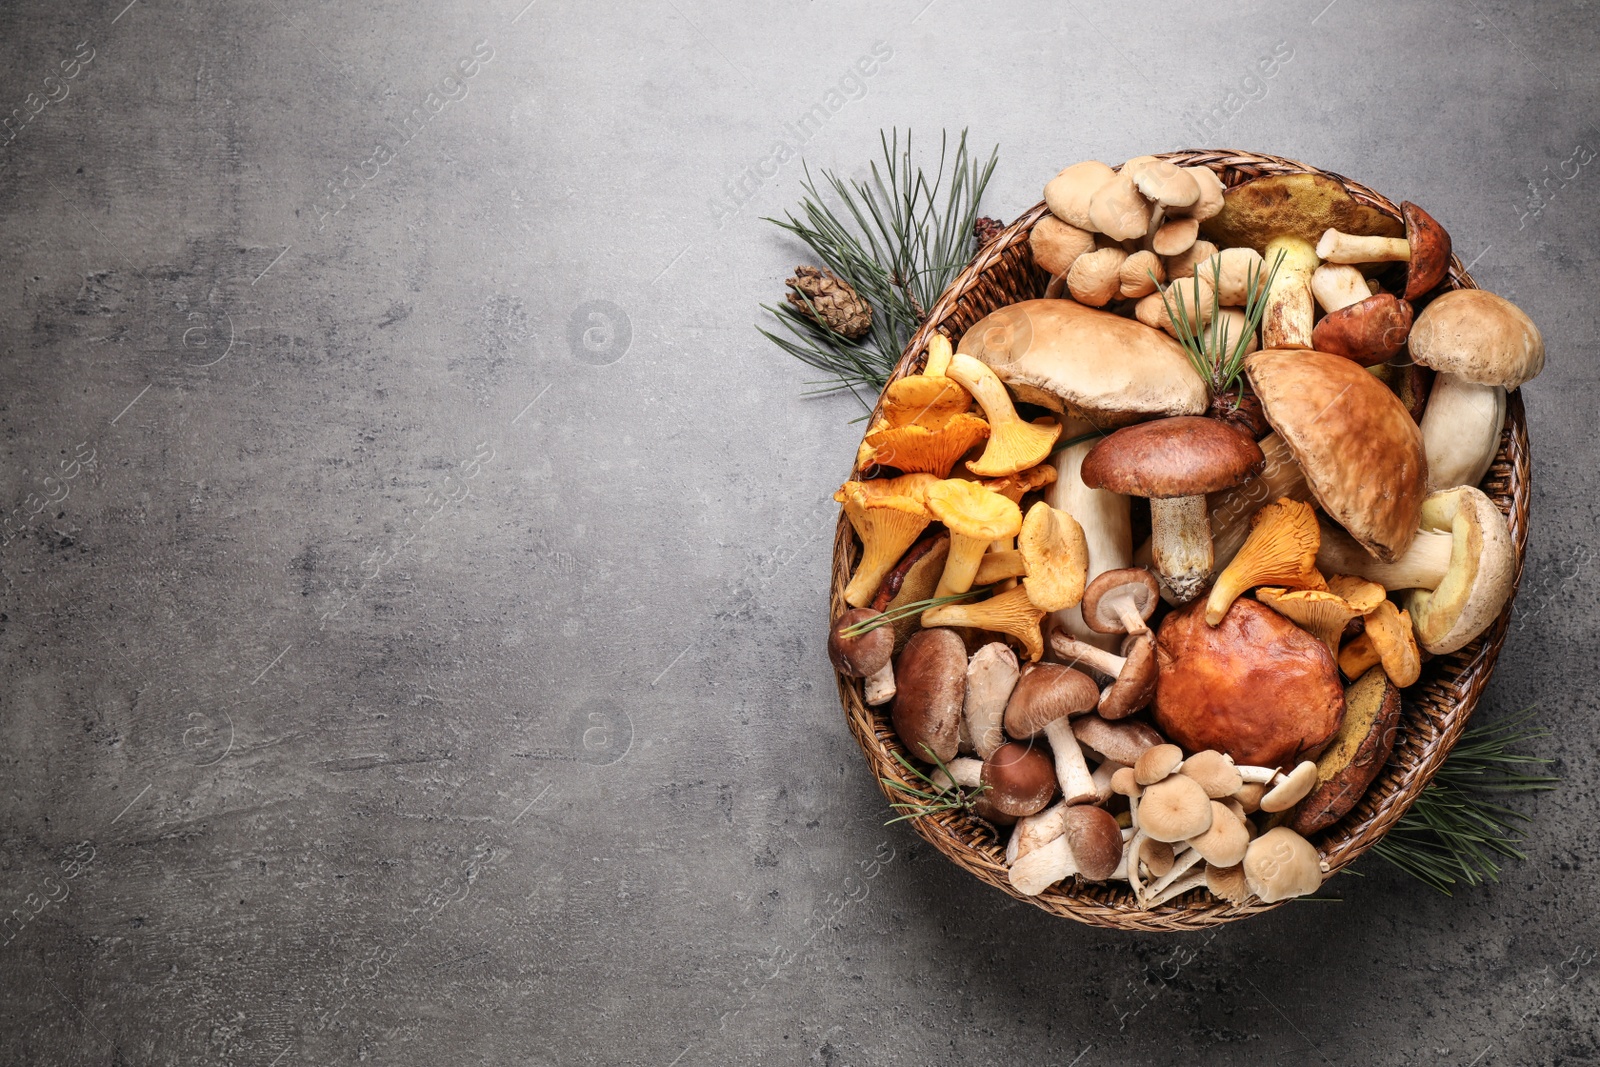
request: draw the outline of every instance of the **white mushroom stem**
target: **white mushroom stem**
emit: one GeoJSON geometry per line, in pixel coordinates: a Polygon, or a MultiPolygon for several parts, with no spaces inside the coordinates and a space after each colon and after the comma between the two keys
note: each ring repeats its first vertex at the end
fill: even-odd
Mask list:
{"type": "Polygon", "coordinates": [[[1449,568],[1453,546],[1452,533],[1432,530],[1419,530],[1407,551],[1394,563],[1383,563],[1369,553],[1343,530],[1324,525],[1321,530],[1321,542],[1317,558],[1318,569],[1325,574],[1351,574],[1376,582],[1388,590],[1415,589],[1435,589],[1442,583],[1449,568]]]}
{"type": "Polygon", "coordinates": [[[1147,909],[1157,907],[1194,889],[1205,885],[1206,875],[1204,866],[1188,871],[1183,877],[1169,884],[1149,898],[1144,905],[1147,909]]]}
{"type": "Polygon", "coordinates": [[[1142,903],[1145,891],[1142,879],[1141,863],[1139,861],[1139,854],[1147,835],[1137,830],[1124,848],[1125,874],[1136,901],[1142,903]]]}
{"type": "Polygon", "coordinates": [[[1111,782],[1112,777],[1116,770],[1127,765],[1107,758],[1097,766],[1092,775],[1092,779],[1097,791],[1095,802],[1102,805],[1108,802],[1113,793],[1111,782]]]}
{"type": "Polygon", "coordinates": [[[1031,896],[1040,894],[1052,885],[1077,872],[1078,867],[1065,835],[1061,835],[1030,851],[1009,868],[1008,878],[1014,889],[1026,895],[1031,896]]]}
{"type": "Polygon", "coordinates": [[[964,703],[964,721],[974,748],[980,757],[986,759],[1007,740],[1003,730],[1003,716],[1006,705],[1019,678],[1019,665],[1016,655],[1002,642],[991,642],[974,653],[969,662],[966,673],[967,682],[964,703]]]}
{"type": "Polygon", "coordinates": [[[1109,679],[1116,679],[1127,662],[1125,658],[1059,632],[1051,634],[1050,643],[1051,649],[1068,666],[1085,666],[1109,679]]]}
{"type": "Polygon", "coordinates": [[[1006,861],[1008,865],[1015,863],[1018,859],[1051,840],[1061,836],[1065,832],[1067,809],[1071,806],[1064,802],[1059,802],[1017,822],[1007,846],[1006,861]]]}
{"type": "Polygon", "coordinates": [[[1197,495],[1150,500],[1152,531],[1152,559],[1157,571],[1178,603],[1188,603],[1204,591],[1213,574],[1213,548],[1205,495],[1197,495]]]}
{"type": "Polygon", "coordinates": [[[1369,298],[1372,293],[1360,271],[1352,266],[1334,263],[1324,263],[1313,271],[1310,282],[1313,296],[1325,312],[1334,312],[1369,298]]]}
{"type": "Polygon", "coordinates": [[[965,788],[976,788],[981,784],[982,760],[969,757],[960,757],[946,762],[945,767],[949,772],[948,776],[944,770],[936,769],[930,777],[933,789],[943,792],[955,785],[965,788]]]}
{"type": "Polygon", "coordinates": [[[1061,787],[1064,801],[1069,804],[1092,802],[1099,794],[1078,742],[1073,734],[1068,718],[1064,716],[1047,725],[1044,732],[1052,748],[1058,781],[1061,787]]]}
{"type": "MultiPolygon", "coordinates": [[[[1058,450],[1050,462],[1057,468],[1057,480],[1045,490],[1045,502],[1077,519],[1083,531],[1088,551],[1087,583],[1106,571],[1128,567],[1132,561],[1131,522],[1129,497],[1106,490],[1087,488],[1080,478],[1082,460],[1098,441],[1091,439],[1058,450]]],[[[1101,648],[1115,649],[1120,641],[1116,636],[1096,633],[1083,622],[1080,605],[1052,613],[1055,621],[1071,635],[1101,648]]],[[[1068,418],[1063,420],[1062,439],[1072,439],[1096,429],[1086,419],[1068,418]]]]}
{"type": "Polygon", "coordinates": [[[1116,867],[1107,880],[1116,880],[1127,881],[1130,858],[1129,844],[1132,837],[1138,832],[1130,826],[1122,829],[1123,848],[1121,856],[1116,867]]]}
{"type": "Polygon", "coordinates": [[[1203,859],[1193,847],[1189,847],[1176,854],[1172,868],[1147,886],[1145,892],[1147,896],[1155,896],[1172,884],[1203,859]]]}
{"type": "Polygon", "coordinates": [[[1323,233],[1316,246],[1317,255],[1325,261],[1342,264],[1358,264],[1393,261],[1409,261],[1411,256],[1409,242],[1403,238],[1352,235],[1330,228],[1323,233]]]}
{"type": "Polygon", "coordinates": [[[1435,491],[1463,485],[1477,486],[1485,475],[1498,449],[1506,412],[1506,390],[1498,385],[1479,385],[1453,373],[1441,372],[1436,376],[1420,426],[1427,463],[1429,489],[1435,491]]]}
{"type": "Polygon", "coordinates": [[[1245,784],[1272,784],[1276,780],[1281,780],[1284,776],[1274,768],[1246,765],[1235,766],[1245,784]]]}
{"type": "Polygon", "coordinates": [[[865,679],[865,701],[868,705],[877,706],[887,703],[896,695],[896,686],[892,660],[878,671],[865,679]]]}
{"type": "Polygon", "coordinates": [[[1319,264],[1317,252],[1310,242],[1292,235],[1284,235],[1269,241],[1264,251],[1265,268],[1270,272],[1281,251],[1283,256],[1266,297],[1261,326],[1261,348],[1311,348],[1315,313],[1314,300],[1310,285],[1311,275],[1319,264]]]}

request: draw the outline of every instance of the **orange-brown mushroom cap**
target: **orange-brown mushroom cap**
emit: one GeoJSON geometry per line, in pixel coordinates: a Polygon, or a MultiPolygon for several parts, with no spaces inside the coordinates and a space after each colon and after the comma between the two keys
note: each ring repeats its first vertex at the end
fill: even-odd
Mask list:
{"type": "Polygon", "coordinates": [[[1327,314],[1313,328],[1312,343],[1316,350],[1343,356],[1365,367],[1371,367],[1387,362],[1400,352],[1405,345],[1413,322],[1413,311],[1411,305],[1389,293],[1379,293],[1327,314]]]}
{"type": "Polygon", "coordinates": [[[862,543],[862,557],[845,591],[845,600],[853,607],[864,607],[872,600],[884,578],[931,521],[925,495],[928,487],[939,480],[928,474],[908,474],[897,478],[847,483],[835,494],[862,543]]]}
{"type": "Polygon", "coordinates": [[[869,434],[865,440],[873,450],[873,462],[907,472],[930,473],[939,478],[945,478],[961,457],[988,437],[989,427],[985,420],[969,413],[957,413],[936,428],[914,423],[886,428],[869,434]]]}
{"type": "Polygon", "coordinates": [[[1027,567],[1023,585],[1029,599],[1044,611],[1062,610],[1078,604],[1082,598],[1088,569],[1088,547],[1083,529],[1071,515],[1040,500],[1029,509],[1018,536],[1018,546],[1027,567]]]}
{"type": "Polygon", "coordinates": [[[1039,661],[1045,649],[1039,623],[1046,612],[1030,600],[1025,588],[1019,586],[974,603],[951,603],[932,608],[921,615],[924,627],[972,627],[1014,637],[1022,644],[1030,661],[1039,661]]]}
{"type": "Polygon", "coordinates": [[[1347,623],[1362,614],[1342,598],[1330,592],[1310,589],[1292,591],[1278,587],[1261,587],[1256,590],[1257,600],[1278,612],[1323,642],[1335,659],[1338,654],[1339,640],[1347,623]]]}
{"type": "Polygon", "coordinates": [[[1199,416],[1178,416],[1127,426],[1106,436],[1090,450],[1082,462],[1080,477],[1087,487],[1152,499],[1164,499],[1216,492],[1236,485],[1260,470],[1265,461],[1260,448],[1253,440],[1217,420],[1199,416]]]}
{"type": "Polygon", "coordinates": [[[1443,280],[1447,272],[1452,252],[1452,243],[1448,232],[1430,215],[1416,204],[1406,201],[1401,204],[1410,256],[1404,298],[1409,301],[1415,300],[1429,292],[1443,280]]]}

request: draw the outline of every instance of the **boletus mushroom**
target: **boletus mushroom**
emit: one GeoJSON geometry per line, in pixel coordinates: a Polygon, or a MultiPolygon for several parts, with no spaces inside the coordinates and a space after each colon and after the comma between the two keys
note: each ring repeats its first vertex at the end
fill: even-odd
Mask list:
{"type": "Polygon", "coordinates": [[[1316,254],[1329,262],[1344,264],[1361,264],[1397,261],[1408,263],[1406,284],[1403,296],[1407,300],[1415,300],[1429,292],[1442,281],[1447,271],[1451,254],[1451,239],[1443,227],[1419,206],[1407,201],[1402,204],[1405,238],[1354,235],[1330,228],[1323,233],[1316,246],[1316,254]]]}
{"type": "Polygon", "coordinates": [[[1334,735],[1344,711],[1343,689],[1333,656],[1322,642],[1261,603],[1243,599],[1235,601],[1216,627],[1206,623],[1203,604],[1194,604],[1170,613],[1162,623],[1157,638],[1158,681],[1153,706],[1154,721],[1163,734],[1190,752],[1213,748],[1230,756],[1236,764],[1280,767],[1296,762],[1302,754],[1315,750],[1334,735]]]}
{"type": "Polygon", "coordinates": [[[1087,486],[1150,499],[1153,561],[1158,574],[1178,602],[1184,603],[1199,595],[1212,576],[1213,552],[1205,495],[1239,484],[1262,467],[1264,456],[1254,441],[1218,420],[1187,416],[1144,423],[1116,430],[1097,444],[1084,460],[1080,475],[1087,486]]]}

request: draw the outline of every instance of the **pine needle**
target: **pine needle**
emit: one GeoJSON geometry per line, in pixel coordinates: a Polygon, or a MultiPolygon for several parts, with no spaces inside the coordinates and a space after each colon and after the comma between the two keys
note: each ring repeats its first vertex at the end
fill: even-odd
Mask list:
{"type": "Polygon", "coordinates": [[[805,194],[796,214],[769,220],[797,237],[832,273],[849,284],[873,309],[871,329],[863,338],[852,340],[810,319],[788,305],[763,306],[781,329],[759,331],[784,351],[829,375],[818,394],[849,390],[867,407],[881,390],[905,346],[943,290],[971,258],[981,197],[997,162],[997,148],[982,165],[969,155],[965,129],[951,154],[947,135],[942,135],[938,168],[931,179],[913,163],[910,131],[903,150],[896,130],[880,136],[884,163],[871,165],[869,180],[846,180],[831,171],[821,171],[821,187],[806,167],[803,187],[805,194]]]}
{"type": "Polygon", "coordinates": [[[933,778],[907,760],[899,753],[894,753],[894,758],[915,779],[927,787],[922,789],[887,777],[879,777],[882,783],[908,799],[891,802],[891,807],[902,813],[887,821],[885,825],[920,817],[961,810],[972,812],[975,801],[988,788],[985,784],[971,789],[954,784],[954,777],[943,762],[924,745],[926,756],[951,783],[948,789],[940,789],[933,778]]]}
{"type": "Polygon", "coordinates": [[[855,638],[880,627],[943,605],[964,600],[990,592],[993,587],[988,585],[970,589],[964,592],[909,602],[852,625],[840,631],[842,637],[855,638]]]}

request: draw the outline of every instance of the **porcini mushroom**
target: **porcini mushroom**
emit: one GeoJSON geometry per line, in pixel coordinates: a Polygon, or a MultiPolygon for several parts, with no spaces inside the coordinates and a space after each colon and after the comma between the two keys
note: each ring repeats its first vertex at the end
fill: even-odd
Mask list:
{"type": "MultiPolygon", "coordinates": [[[[1083,484],[1080,474],[1082,459],[1093,447],[1094,439],[1081,433],[1088,425],[1082,420],[1070,419],[1064,433],[1070,434],[1073,440],[1053,457],[1059,472],[1058,480],[1046,490],[1045,499],[1052,506],[1076,517],[1084,533],[1088,556],[1086,578],[1092,579],[1107,570],[1127,566],[1131,550],[1131,526],[1130,503],[1127,497],[1104,490],[1091,489],[1083,484]]],[[[1090,640],[1102,648],[1114,647],[1114,643],[1090,629],[1083,621],[1079,605],[1053,612],[1054,622],[1073,636],[1090,640]]]]}
{"type": "Polygon", "coordinates": [[[868,679],[865,684],[866,703],[873,705],[885,703],[896,694],[892,660],[894,648],[894,631],[887,626],[879,626],[860,634],[850,634],[850,628],[878,617],[882,613],[864,608],[853,608],[843,613],[831,629],[828,644],[830,660],[838,671],[848,677],[868,679]]]}
{"type": "Polygon", "coordinates": [[[1014,652],[1002,642],[990,642],[977,650],[968,662],[963,712],[968,734],[978,755],[986,759],[1005,742],[1003,720],[1005,708],[1020,675],[1018,660],[1014,652]]]}
{"type": "Polygon", "coordinates": [[[1320,529],[1311,506],[1301,501],[1281,498],[1257,511],[1251,518],[1249,535],[1238,552],[1218,576],[1207,599],[1205,618],[1209,625],[1217,625],[1235,600],[1248,589],[1271,584],[1293,589],[1314,587],[1322,581],[1315,566],[1320,541],[1320,529]]]}
{"type": "Polygon", "coordinates": [[[1322,259],[1341,264],[1362,264],[1395,261],[1409,262],[1404,295],[1405,300],[1415,300],[1437,286],[1447,273],[1451,252],[1451,240],[1444,228],[1419,206],[1408,201],[1401,204],[1406,236],[1402,238],[1351,235],[1329,227],[1317,242],[1316,252],[1322,259]]]}
{"type": "Polygon", "coordinates": [[[1070,665],[1086,667],[1110,679],[1111,683],[1100,695],[1098,710],[1101,716],[1108,720],[1122,719],[1146,707],[1152,699],[1157,678],[1154,639],[1147,633],[1130,635],[1124,643],[1124,655],[1118,656],[1070,636],[1058,630],[1050,635],[1051,650],[1070,665]]]}
{"type": "Polygon", "coordinates": [[[1198,596],[1211,577],[1213,557],[1205,494],[1236,485],[1260,468],[1265,459],[1254,441],[1218,421],[1197,417],[1178,417],[1126,427],[1106,436],[1085,457],[1080,475],[1087,486],[1150,499],[1153,563],[1162,580],[1181,604],[1198,596]]]}
{"type": "Polygon", "coordinates": [[[1250,843],[1242,860],[1246,882],[1252,893],[1267,904],[1315,892],[1321,886],[1322,872],[1317,851],[1307,840],[1287,827],[1279,826],[1268,831],[1250,843]]]}
{"type": "Polygon", "coordinates": [[[1431,490],[1449,489],[1459,485],[1479,486],[1498,452],[1506,417],[1507,391],[1499,385],[1480,385],[1450,372],[1435,375],[1420,425],[1428,467],[1428,484],[1431,490]]]}
{"type": "Polygon", "coordinates": [[[1318,305],[1328,314],[1364,300],[1373,295],[1360,270],[1353,266],[1343,264],[1323,263],[1313,271],[1310,281],[1312,293],[1318,305]]]}
{"type": "Polygon", "coordinates": [[[1070,804],[1090,802],[1096,797],[1097,791],[1081,749],[1072,731],[1070,717],[1094,710],[1099,696],[1098,690],[1085,674],[1056,664],[1038,663],[1025,668],[1007,705],[1004,722],[1006,733],[1020,741],[1042,735],[1049,741],[1054,757],[1057,777],[1064,799],[1070,804]]]}
{"type": "Polygon", "coordinates": [[[1147,622],[1159,601],[1159,588],[1153,575],[1145,568],[1120,568],[1102,573],[1083,590],[1082,611],[1085,624],[1094,631],[1107,634],[1148,632],[1147,622]]]}
{"type": "Polygon", "coordinates": [[[1077,604],[1083,599],[1088,565],[1088,549],[1084,533],[1078,522],[1069,514],[1040,500],[1029,509],[1018,535],[1018,549],[1026,566],[1023,586],[1030,601],[1046,612],[1061,610],[1077,604]]]}
{"type": "Polygon", "coordinates": [[[885,576],[917,539],[932,518],[924,498],[928,487],[938,480],[927,474],[907,474],[897,478],[847,483],[835,494],[862,543],[862,556],[844,594],[846,602],[853,607],[864,607],[872,600],[885,576]]]}
{"type": "Polygon", "coordinates": [[[1020,531],[1022,519],[1020,510],[1016,504],[976,483],[960,479],[950,479],[930,483],[923,494],[928,512],[950,530],[951,544],[945,567],[935,594],[936,598],[969,591],[984,553],[993,540],[1015,536],[1020,531]]]}
{"type": "Polygon", "coordinates": [[[891,707],[891,720],[897,735],[914,757],[931,762],[935,759],[947,763],[957,756],[965,686],[967,657],[962,639],[951,630],[931,629],[915,634],[901,652],[896,667],[897,692],[891,707]]]}
{"type": "Polygon", "coordinates": [[[1040,751],[1028,745],[1008,741],[997,749],[982,762],[980,782],[984,788],[983,801],[1001,814],[1017,817],[1029,816],[1043,809],[1049,802],[1056,790],[1055,772],[1051,760],[1040,751]]]}
{"type": "Polygon", "coordinates": [[[947,373],[971,393],[983,409],[990,425],[990,433],[984,454],[977,460],[967,462],[968,469],[981,477],[997,477],[1035,466],[1047,457],[1060,433],[1061,426],[1052,420],[1031,423],[1023,421],[1016,411],[1003,383],[987,365],[973,357],[958,353],[952,359],[947,373]]]}
{"type": "Polygon", "coordinates": [[[971,627],[1014,637],[1022,644],[1029,661],[1039,661],[1045,649],[1039,623],[1045,612],[1030,600],[1025,588],[1017,587],[996,594],[981,601],[944,604],[924,612],[921,618],[925,627],[971,627]]]}
{"type": "Polygon", "coordinates": [[[1312,335],[1315,313],[1311,282],[1312,275],[1319,264],[1317,253],[1309,241],[1294,235],[1281,235],[1268,242],[1263,253],[1264,261],[1273,272],[1261,321],[1261,345],[1263,349],[1310,349],[1313,343],[1312,335]]]}
{"type": "Polygon", "coordinates": [[[1430,494],[1423,503],[1419,520],[1422,531],[1415,536],[1412,548],[1394,562],[1383,564],[1337,531],[1325,529],[1318,562],[1328,569],[1362,576],[1393,591],[1406,590],[1402,605],[1409,611],[1418,642],[1429,654],[1440,655],[1458,650],[1489,626],[1500,614],[1514,586],[1516,553],[1505,517],[1488,497],[1474,487],[1463,486],[1430,494]]]}
{"type": "Polygon", "coordinates": [[[1391,561],[1404,552],[1415,535],[1418,510],[1426,490],[1426,467],[1420,432],[1402,402],[1369,372],[1343,357],[1312,351],[1264,349],[1245,358],[1247,374],[1269,422],[1289,446],[1322,508],[1374,554],[1391,561]]]}

